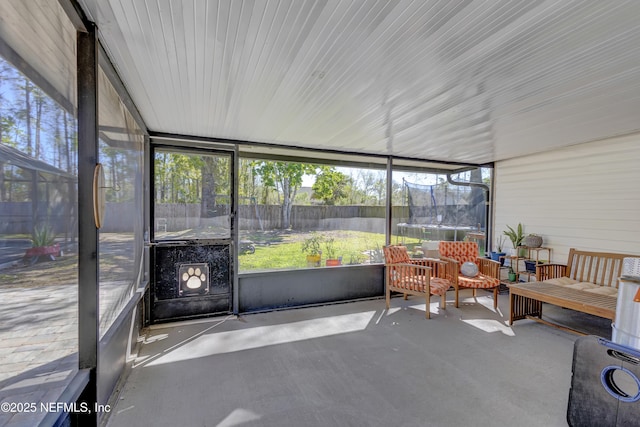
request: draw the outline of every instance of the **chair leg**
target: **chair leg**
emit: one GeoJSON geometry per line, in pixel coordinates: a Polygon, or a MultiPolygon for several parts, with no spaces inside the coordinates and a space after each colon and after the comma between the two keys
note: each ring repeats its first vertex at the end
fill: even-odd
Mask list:
{"type": "Polygon", "coordinates": [[[426,319],[430,319],[430,292],[427,292],[426,295],[426,319]]]}
{"type": "Polygon", "coordinates": [[[457,287],[455,287],[455,307],[458,308],[459,306],[459,288],[457,287]]]}
{"type": "Polygon", "coordinates": [[[440,306],[443,310],[446,309],[446,294],[445,292],[442,296],[441,294],[441,302],[440,306]]]}
{"type": "Polygon", "coordinates": [[[389,310],[390,308],[390,290],[388,286],[386,286],[386,309],[389,310]]]}
{"type": "Polygon", "coordinates": [[[499,287],[495,287],[497,288],[494,288],[494,310],[497,310],[498,298],[498,293],[499,287]]]}
{"type": "Polygon", "coordinates": [[[408,294],[404,293],[403,296],[404,300],[407,300],[408,298],[408,294]]]}

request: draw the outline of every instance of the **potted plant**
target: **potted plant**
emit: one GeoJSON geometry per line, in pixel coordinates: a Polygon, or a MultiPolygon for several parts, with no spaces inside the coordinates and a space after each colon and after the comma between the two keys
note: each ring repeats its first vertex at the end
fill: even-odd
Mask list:
{"type": "Polygon", "coordinates": [[[39,227],[35,227],[32,233],[32,248],[27,249],[24,259],[32,264],[38,261],[40,257],[45,256],[50,260],[55,260],[56,257],[61,255],[60,245],[55,243],[55,234],[51,228],[45,225],[39,227]]]}
{"type": "Polygon", "coordinates": [[[509,267],[508,274],[508,280],[511,282],[515,282],[517,278],[517,276],[515,272],[512,267],[509,267]]]}
{"type": "Polygon", "coordinates": [[[512,256],[517,256],[518,247],[522,245],[522,242],[524,238],[523,227],[521,223],[519,223],[515,229],[508,225],[507,226],[508,230],[503,231],[503,234],[507,236],[510,240],[513,246],[512,256]]]}
{"type": "Polygon", "coordinates": [[[355,253],[350,253],[348,259],[348,265],[358,265],[363,263],[363,257],[361,254],[355,253]]]}
{"type": "Polygon", "coordinates": [[[327,258],[325,263],[327,267],[332,266],[337,266],[341,265],[341,257],[336,257],[335,239],[332,237],[324,240],[324,245],[326,249],[326,256],[327,258]]]}
{"type": "Polygon", "coordinates": [[[505,264],[504,263],[504,257],[506,254],[503,250],[504,238],[503,236],[499,236],[497,240],[497,251],[492,251],[491,254],[491,259],[494,261],[500,261],[501,265],[505,264]]]}
{"type": "Polygon", "coordinates": [[[384,253],[383,249],[377,244],[376,244],[374,249],[369,250],[369,262],[372,264],[379,263],[383,263],[385,262],[384,253]]]}
{"type": "Polygon", "coordinates": [[[302,252],[307,254],[306,258],[308,267],[319,267],[321,262],[321,255],[322,253],[321,248],[322,236],[317,235],[316,233],[312,233],[310,237],[305,239],[303,243],[301,248],[302,252]]]}

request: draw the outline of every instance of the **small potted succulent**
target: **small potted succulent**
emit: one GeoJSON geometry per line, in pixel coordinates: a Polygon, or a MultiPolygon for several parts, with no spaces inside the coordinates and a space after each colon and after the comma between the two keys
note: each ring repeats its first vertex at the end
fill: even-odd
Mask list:
{"type": "Polygon", "coordinates": [[[512,267],[509,267],[508,274],[508,280],[511,282],[515,282],[517,278],[517,274],[515,272],[512,267]]]}

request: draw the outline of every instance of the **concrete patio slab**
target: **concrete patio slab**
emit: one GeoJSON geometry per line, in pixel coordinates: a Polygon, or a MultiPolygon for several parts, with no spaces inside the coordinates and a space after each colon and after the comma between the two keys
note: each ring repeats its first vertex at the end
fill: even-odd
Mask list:
{"type": "MultiPolygon", "coordinates": [[[[108,427],[139,425],[167,426],[184,425],[219,426],[515,426],[564,426],[570,385],[573,344],[578,336],[525,319],[508,327],[508,295],[499,295],[499,310],[493,311],[491,298],[480,293],[477,301],[467,296],[457,310],[450,304],[444,312],[432,303],[432,320],[424,319],[424,303],[416,299],[393,298],[391,311],[384,310],[384,300],[376,300],[158,326],[148,330],[144,344],[108,420],[108,427]]],[[[610,338],[610,325],[604,320],[549,306],[548,315],[569,324],[576,322],[591,333],[610,338]]]]}

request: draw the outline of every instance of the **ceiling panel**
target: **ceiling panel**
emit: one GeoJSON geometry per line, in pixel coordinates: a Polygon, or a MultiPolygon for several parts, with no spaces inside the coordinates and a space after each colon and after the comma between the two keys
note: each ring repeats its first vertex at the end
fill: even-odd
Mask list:
{"type": "Polygon", "coordinates": [[[636,1],[443,1],[249,0],[240,1],[174,0],[81,0],[83,7],[97,24],[103,44],[150,130],[156,132],[250,141],[289,146],[442,161],[484,163],[640,130],[640,4],[636,1]]]}

